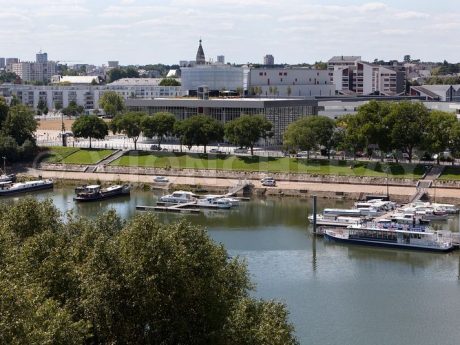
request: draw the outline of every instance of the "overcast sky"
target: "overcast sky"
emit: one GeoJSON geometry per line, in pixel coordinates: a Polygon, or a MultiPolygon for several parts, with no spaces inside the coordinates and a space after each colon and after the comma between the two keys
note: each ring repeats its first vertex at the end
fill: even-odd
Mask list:
{"type": "Polygon", "coordinates": [[[198,42],[201,36],[206,57],[215,59],[217,55],[225,55],[227,62],[243,63],[250,62],[262,62],[264,54],[273,54],[276,63],[292,63],[325,61],[334,55],[361,55],[365,60],[384,59],[401,59],[406,54],[427,61],[439,61],[446,59],[451,62],[460,62],[460,11],[457,0],[387,0],[376,2],[353,0],[344,1],[330,0],[154,0],[0,0],[0,57],[17,57],[24,61],[35,59],[35,53],[41,49],[48,53],[49,59],[81,63],[103,64],[108,60],[119,60],[121,64],[176,63],[180,60],[191,60],[195,58],[198,42]]]}

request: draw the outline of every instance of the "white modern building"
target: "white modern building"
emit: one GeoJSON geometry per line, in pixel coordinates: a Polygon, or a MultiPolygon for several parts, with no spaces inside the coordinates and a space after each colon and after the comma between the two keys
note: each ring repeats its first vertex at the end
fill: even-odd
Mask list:
{"type": "Polygon", "coordinates": [[[220,91],[224,90],[229,91],[235,91],[240,89],[245,90],[247,86],[245,80],[249,70],[247,68],[230,66],[231,65],[213,64],[200,64],[193,67],[187,67],[181,68],[181,81],[183,90],[192,93],[202,86],[207,86],[210,91],[220,91]]]}
{"type": "Polygon", "coordinates": [[[380,95],[391,96],[400,95],[405,93],[405,69],[397,66],[385,66],[366,63],[361,61],[360,57],[335,57],[328,61],[328,67],[329,75],[336,88],[337,93],[344,95],[380,95]]]}
{"type": "Polygon", "coordinates": [[[56,103],[66,108],[72,100],[79,105],[83,106],[86,111],[90,113],[95,109],[99,108],[98,103],[100,98],[104,92],[110,91],[114,91],[121,95],[125,100],[132,98],[147,99],[175,97],[179,97],[185,95],[180,86],[158,86],[159,80],[151,81],[149,77],[145,79],[139,78],[133,78],[131,79],[123,79],[108,85],[98,86],[94,86],[89,84],[77,85],[64,85],[42,86],[11,84],[3,84],[2,87],[3,96],[8,97],[15,96],[24,104],[31,107],[36,108],[40,99],[44,101],[49,109],[55,109],[56,103]]]}
{"type": "Polygon", "coordinates": [[[335,96],[335,86],[330,82],[328,70],[319,70],[304,68],[254,68],[250,70],[248,80],[248,93],[253,96],[276,97],[304,97],[331,96],[335,96]]]}

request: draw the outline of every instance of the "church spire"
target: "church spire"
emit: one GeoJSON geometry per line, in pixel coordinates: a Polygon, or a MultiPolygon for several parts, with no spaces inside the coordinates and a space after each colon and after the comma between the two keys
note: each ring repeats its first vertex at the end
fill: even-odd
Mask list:
{"type": "Polygon", "coordinates": [[[202,41],[200,37],[198,50],[196,56],[196,64],[199,65],[204,64],[206,63],[205,56],[202,46],[202,41]]]}

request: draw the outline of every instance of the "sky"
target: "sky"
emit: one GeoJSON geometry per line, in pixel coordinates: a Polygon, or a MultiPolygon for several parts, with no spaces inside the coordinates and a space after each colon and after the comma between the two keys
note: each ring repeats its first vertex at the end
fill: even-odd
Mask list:
{"type": "Polygon", "coordinates": [[[24,61],[34,60],[36,51],[46,51],[50,60],[72,63],[106,64],[108,60],[119,60],[121,65],[159,63],[176,64],[181,60],[194,60],[200,37],[207,59],[216,59],[216,55],[224,55],[228,63],[262,63],[266,53],[275,56],[275,62],[292,64],[305,62],[326,61],[334,55],[357,55],[368,61],[402,59],[405,54],[426,61],[439,61],[460,62],[460,9],[457,0],[385,0],[379,1],[293,0],[82,0],[0,0],[0,57],[17,57],[24,61]]]}

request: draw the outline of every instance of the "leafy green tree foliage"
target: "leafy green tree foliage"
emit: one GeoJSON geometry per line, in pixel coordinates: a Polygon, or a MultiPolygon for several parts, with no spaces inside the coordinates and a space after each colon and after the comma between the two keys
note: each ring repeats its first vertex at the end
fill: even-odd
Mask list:
{"type": "Polygon", "coordinates": [[[21,103],[17,96],[15,95],[13,95],[11,100],[10,103],[10,107],[16,106],[21,104],[21,103]]]}
{"type": "Polygon", "coordinates": [[[391,151],[391,142],[388,138],[389,128],[389,123],[384,121],[391,111],[392,105],[388,102],[384,102],[370,101],[370,102],[358,108],[358,111],[353,120],[348,122],[347,133],[350,137],[350,141],[356,140],[352,138],[360,138],[360,140],[363,144],[363,149],[366,149],[370,154],[370,147],[378,147],[382,153],[391,151]]]}
{"type": "Polygon", "coordinates": [[[11,83],[19,81],[20,83],[20,79],[18,75],[17,75],[13,72],[0,71],[0,83],[11,83]]]}
{"type": "Polygon", "coordinates": [[[74,136],[78,137],[89,138],[89,143],[90,143],[89,147],[91,148],[91,142],[92,138],[99,139],[103,139],[108,133],[108,126],[106,122],[102,119],[96,116],[86,115],[87,116],[82,116],[77,119],[72,125],[72,131],[74,136]]]}
{"type": "Polygon", "coordinates": [[[426,130],[422,146],[424,148],[429,152],[438,154],[438,158],[437,161],[439,165],[440,153],[448,149],[452,138],[451,132],[458,121],[456,117],[453,113],[449,113],[435,110],[430,112],[428,121],[426,125],[426,130]]]}
{"type": "Polygon", "coordinates": [[[2,97],[0,97],[0,128],[1,128],[3,123],[6,119],[9,111],[9,107],[4,98],[2,97]]]}
{"type": "Polygon", "coordinates": [[[112,120],[110,124],[110,128],[114,134],[118,133],[122,133],[133,140],[135,146],[135,150],[137,150],[137,142],[142,131],[142,125],[143,121],[147,114],[143,112],[129,112],[122,115],[118,115],[112,120]]]}
{"type": "Polygon", "coordinates": [[[26,140],[29,140],[35,142],[34,134],[36,130],[38,125],[35,119],[32,111],[27,107],[23,105],[18,105],[10,107],[7,117],[3,124],[2,134],[6,136],[10,136],[14,138],[18,145],[22,145],[26,140]]]}
{"type": "Polygon", "coordinates": [[[237,145],[241,147],[249,147],[251,150],[251,155],[253,155],[253,149],[256,142],[261,139],[264,139],[272,135],[272,123],[268,121],[265,117],[258,115],[243,115],[238,118],[229,122],[225,126],[225,136],[229,142],[237,145]]]}
{"type": "Polygon", "coordinates": [[[288,315],[285,307],[279,303],[254,300],[249,295],[251,285],[245,265],[236,258],[230,259],[224,248],[211,240],[205,230],[182,221],[171,224],[163,224],[152,214],[137,215],[128,222],[124,222],[112,211],[90,220],[69,214],[65,220],[49,201],[40,202],[31,198],[25,198],[12,205],[0,205],[0,215],[4,220],[0,225],[0,335],[0,342],[7,344],[172,344],[210,344],[293,345],[297,343],[293,335],[293,328],[287,321],[288,315]]]}
{"type": "Polygon", "coordinates": [[[181,86],[181,83],[177,80],[174,78],[165,78],[161,80],[159,84],[161,86],[181,86]]]}
{"type": "Polygon", "coordinates": [[[412,160],[414,148],[419,147],[423,142],[426,130],[426,126],[429,120],[429,110],[421,103],[400,102],[392,105],[391,111],[386,118],[385,121],[389,129],[389,135],[393,148],[400,150],[408,155],[410,163],[412,160]]]}
{"type": "Polygon", "coordinates": [[[322,146],[329,152],[333,142],[332,140],[335,127],[334,121],[324,116],[307,116],[309,117],[304,117],[290,124],[287,128],[284,134],[284,146],[291,150],[304,150],[309,151],[321,146],[322,146]]]}
{"type": "MultiPolygon", "coordinates": [[[[452,127],[450,130],[449,135],[450,133],[450,138],[448,147],[450,150],[453,156],[458,158],[460,155],[460,122],[457,121],[452,127]]],[[[452,163],[454,164],[454,160],[452,163]]]]}
{"type": "Polygon", "coordinates": [[[136,68],[132,67],[129,67],[125,68],[115,68],[109,71],[108,74],[109,82],[113,82],[120,79],[125,78],[139,78],[139,74],[136,68]]]}
{"type": "Polygon", "coordinates": [[[142,122],[142,131],[145,136],[151,138],[155,136],[158,138],[158,145],[161,146],[161,143],[165,136],[172,135],[174,130],[174,126],[176,121],[174,114],[166,112],[159,112],[151,116],[145,116],[142,122]]]}
{"type": "Polygon", "coordinates": [[[337,120],[337,136],[342,140],[337,144],[337,148],[353,153],[355,158],[358,152],[364,150],[366,146],[366,139],[361,131],[357,130],[360,126],[360,123],[355,115],[346,115],[337,120]]]}
{"type": "Polygon", "coordinates": [[[37,109],[39,113],[40,114],[44,113],[45,109],[47,109],[47,108],[46,104],[44,100],[40,98],[37,106],[37,109]]]}
{"type": "Polygon", "coordinates": [[[76,116],[81,115],[84,111],[84,107],[82,106],[76,105],[78,104],[74,101],[70,101],[68,106],[62,109],[62,113],[67,116],[76,116]]]}
{"type": "Polygon", "coordinates": [[[200,146],[204,146],[204,151],[206,154],[206,147],[210,142],[221,141],[224,135],[224,129],[222,124],[216,120],[206,115],[194,115],[180,122],[180,125],[176,126],[176,130],[181,141],[185,145],[190,149],[193,145],[200,146]]]}
{"type": "Polygon", "coordinates": [[[102,96],[100,97],[99,102],[100,107],[104,110],[105,114],[111,116],[116,116],[119,112],[123,111],[125,107],[124,103],[124,99],[119,94],[114,91],[106,91],[108,92],[104,92],[102,96]]]}

